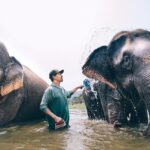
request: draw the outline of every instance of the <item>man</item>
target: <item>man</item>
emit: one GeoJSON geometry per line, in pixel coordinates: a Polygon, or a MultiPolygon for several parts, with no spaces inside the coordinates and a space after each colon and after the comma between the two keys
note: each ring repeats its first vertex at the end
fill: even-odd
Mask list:
{"type": "Polygon", "coordinates": [[[49,125],[49,129],[52,130],[56,129],[58,127],[59,129],[59,126],[56,126],[56,124],[57,124],[61,126],[61,123],[63,127],[69,127],[69,112],[67,98],[71,97],[72,94],[79,89],[83,87],[81,86],[79,86],[70,91],[66,91],[63,87],[60,86],[60,83],[63,82],[63,78],[62,73],[63,75],[64,70],[53,70],[49,73],[49,77],[52,82],[52,84],[46,89],[44,94],[40,105],[40,109],[46,114],[48,123],[49,125]]]}

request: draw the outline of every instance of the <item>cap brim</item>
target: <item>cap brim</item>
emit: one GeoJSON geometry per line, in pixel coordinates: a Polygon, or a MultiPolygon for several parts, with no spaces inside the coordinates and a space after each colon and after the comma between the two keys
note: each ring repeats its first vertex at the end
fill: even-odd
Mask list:
{"type": "Polygon", "coordinates": [[[60,70],[59,73],[62,74],[64,73],[64,70],[60,70]]]}

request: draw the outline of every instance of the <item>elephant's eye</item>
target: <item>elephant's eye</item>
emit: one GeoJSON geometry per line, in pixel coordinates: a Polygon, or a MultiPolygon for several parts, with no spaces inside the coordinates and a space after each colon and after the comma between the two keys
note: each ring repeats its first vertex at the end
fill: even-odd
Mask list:
{"type": "Polygon", "coordinates": [[[129,60],[129,56],[127,55],[126,54],[123,58],[123,62],[124,60],[125,62],[129,60]]]}
{"type": "Polygon", "coordinates": [[[129,59],[131,55],[130,53],[126,52],[123,54],[123,59],[124,61],[129,59]]]}

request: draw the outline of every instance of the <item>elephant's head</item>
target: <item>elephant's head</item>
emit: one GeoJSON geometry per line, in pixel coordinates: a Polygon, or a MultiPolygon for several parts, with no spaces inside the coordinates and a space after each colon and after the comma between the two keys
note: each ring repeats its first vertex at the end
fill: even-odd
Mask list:
{"type": "Polygon", "coordinates": [[[111,62],[115,78],[116,81],[125,89],[126,89],[131,86],[130,85],[134,83],[138,90],[139,84],[135,84],[141,80],[147,82],[146,80],[150,77],[150,69],[149,71],[150,63],[150,32],[145,30],[139,29],[134,31],[129,32],[125,31],[126,32],[121,32],[115,35],[110,43],[108,47],[109,57],[111,58],[111,62]]]}
{"type": "Polygon", "coordinates": [[[6,123],[10,121],[15,117],[18,110],[22,102],[21,93],[23,93],[23,70],[22,66],[14,57],[10,57],[4,45],[2,44],[0,44],[0,125],[6,124],[6,123]]]}
{"type": "Polygon", "coordinates": [[[111,82],[112,85],[115,82],[124,88],[128,88],[128,87],[131,82],[129,81],[133,80],[134,75],[139,75],[140,72],[143,71],[148,74],[148,69],[145,68],[149,67],[150,61],[150,32],[145,30],[140,29],[131,32],[127,31],[123,31],[116,34],[113,38],[108,46],[109,47],[103,47],[103,46],[95,50],[89,57],[83,67],[83,73],[87,76],[96,79],[100,80],[100,77],[105,80],[106,83],[111,82]]]}
{"type": "MultiPolygon", "coordinates": [[[[140,29],[132,31],[126,31],[120,32],[114,36],[107,48],[107,56],[103,55],[102,51],[101,50],[97,51],[97,55],[95,50],[90,56],[85,64],[82,69],[84,74],[90,76],[88,72],[90,71],[86,71],[86,67],[93,72],[95,72],[99,74],[105,78],[109,82],[113,81],[120,87],[118,88],[123,90],[122,91],[133,103],[135,107],[140,107],[140,102],[144,101],[144,103],[150,114],[150,58],[150,32],[146,30],[140,29]],[[109,72],[111,75],[113,72],[113,76],[110,76],[105,73],[104,72],[109,72]],[[102,66],[103,62],[105,65],[105,61],[107,65],[102,66]],[[107,70],[105,71],[103,72],[103,70],[107,70]],[[94,55],[94,57],[91,56],[94,55]],[[96,55],[93,54],[95,53],[96,55]]],[[[145,133],[150,136],[150,123],[149,126],[145,133]]],[[[96,80],[96,77],[91,75],[91,77],[95,78],[96,80]]]]}
{"type": "Polygon", "coordinates": [[[100,81],[105,83],[111,87],[111,88],[115,88],[113,77],[113,74],[111,69],[110,60],[108,53],[107,46],[102,46],[93,51],[87,59],[85,63],[82,68],[83,74],[90,78],[92,78],[100,81]]]}

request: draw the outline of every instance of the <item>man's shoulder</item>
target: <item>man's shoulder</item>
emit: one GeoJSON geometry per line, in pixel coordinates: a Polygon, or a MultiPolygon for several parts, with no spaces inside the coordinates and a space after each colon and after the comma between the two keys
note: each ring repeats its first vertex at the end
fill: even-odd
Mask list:
{"type": "Polygon", "coordinates": [[[53,88],[50,84],[45,91],[45,93],[50,92],[54,89],[53,88]]]}

